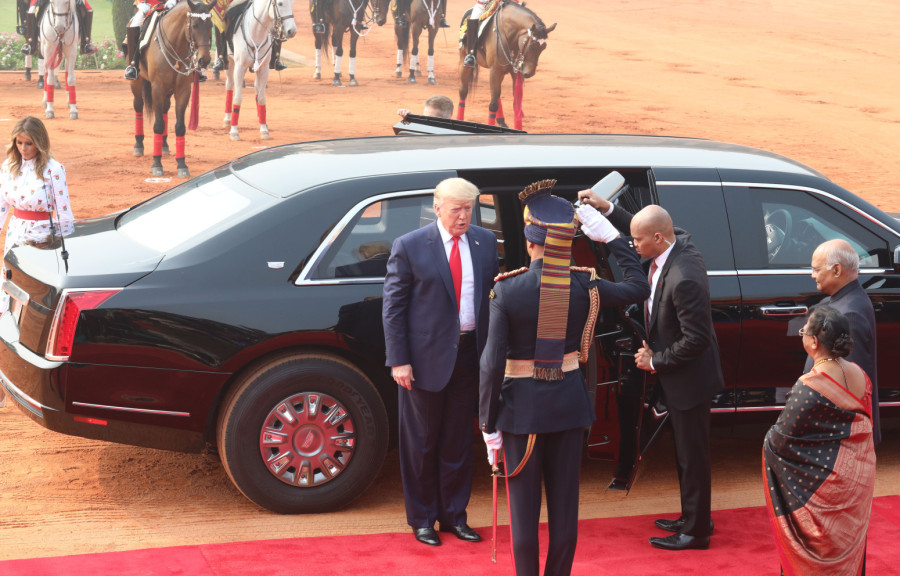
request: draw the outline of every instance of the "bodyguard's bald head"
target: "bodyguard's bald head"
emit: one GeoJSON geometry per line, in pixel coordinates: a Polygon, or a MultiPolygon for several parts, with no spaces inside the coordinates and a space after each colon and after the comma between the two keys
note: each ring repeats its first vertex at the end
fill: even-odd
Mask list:
{"type": "Polygon", "coordinates": [[[665,209],[658,205],[648,205],[637,213],[633,218],[632,223],[632,228],[636,227],[645,233],[652,235],[658,233],[672,243],[675,237],[674,232],[674,226],[670,215],[665,209]]]}

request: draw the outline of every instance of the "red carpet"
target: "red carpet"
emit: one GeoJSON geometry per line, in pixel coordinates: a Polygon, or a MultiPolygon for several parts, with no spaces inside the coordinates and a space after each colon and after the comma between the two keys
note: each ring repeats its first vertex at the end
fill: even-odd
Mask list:
{"type": "MultiPolygon", "coordinates": [[[[490,562],[490,526],[478,530],[486,540],[479,544],[465,543],[444,535],[442,547],[432,548],[416,543],[410,533],[288,539],[178,547],[0,562],[0,576],[86,575],[281,576],[309,574],[370,575],[513,575],[507,527],[500,527],[497,565],[490,562]]],[[[625,576],[672,574],[682,575],[778,575],[778,563],[768,519],[763,507],[713,511],[716,529],[709,551],[666,552],[647,545],[648,536],[666,534],[652,526],[653,516],[584,520],[580,522],[579,540],[573,574],[587,576],[610,574],[625,576]]],[[[900,539],[900,495],[875,498],[869,530],[867,573],[874,576],[897,573],[898,555],[896,544],[900,539]]],[[[546,549],[546,526],[542,527],[542,550],[546,549]]]]}

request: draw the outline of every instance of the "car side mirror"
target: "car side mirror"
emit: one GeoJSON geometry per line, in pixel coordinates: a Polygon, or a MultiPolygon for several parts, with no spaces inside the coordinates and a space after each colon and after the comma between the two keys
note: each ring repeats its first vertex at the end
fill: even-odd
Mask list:
{"type": "Polygon", "coordinates": [[[900,244],[894,248],[892,262],[892,266],[895,273],[900,273],[900,244]]]}

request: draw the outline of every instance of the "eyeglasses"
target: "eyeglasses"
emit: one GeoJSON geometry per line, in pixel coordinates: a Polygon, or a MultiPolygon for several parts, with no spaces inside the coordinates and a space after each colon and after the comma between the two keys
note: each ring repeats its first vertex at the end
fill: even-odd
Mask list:
{"type": "Polygon", "coordinates": [[[821,267],[812,267],[812,271],[814,274],[818,274],[823,270],[830,270],[836,266],[838,264],[832,264],[827,266],[821,267]]]}
{"type": "Polygon", "coordinates": [[[815,336],[815,335],[811,333],[806,331],[805,327],[798,329],[798,333],[801,337],[806,336],[816,337],[815,336]]]}

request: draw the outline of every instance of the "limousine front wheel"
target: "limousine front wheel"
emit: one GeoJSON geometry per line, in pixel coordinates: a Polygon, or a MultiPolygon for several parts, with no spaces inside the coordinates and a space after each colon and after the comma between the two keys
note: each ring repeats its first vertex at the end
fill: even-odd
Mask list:
{"type": "Polygon", "coordinates": [[[251,370],[237,381],[226,398],[218,420],[218,449],[226,472],[243,494],[260,506],[279,513],[314,513],[332,511],[346,506],[366,489],[379,471],[387,450],[389,430],[387,414],[382,400],[370,380],[351,364],[340,358],[313,354],[288,354],[274,358],[251,370]]]}

